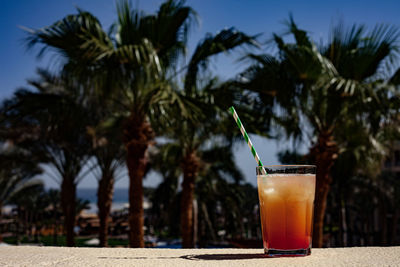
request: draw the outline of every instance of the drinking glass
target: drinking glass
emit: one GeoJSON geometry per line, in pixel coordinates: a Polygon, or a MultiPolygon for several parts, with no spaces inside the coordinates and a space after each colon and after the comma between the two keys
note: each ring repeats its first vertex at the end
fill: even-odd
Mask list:
{"type": "Polygon", "coordinates": [[[311,254],[312,238],[313,211],[315,191],[316,167],[312,165],[276,165],[272,166],[267,166],[257,167],[257,178],[259,198],[261,223],[262,229],[264,253],[269,257],[290,256],[305,256],[311,254]]]}

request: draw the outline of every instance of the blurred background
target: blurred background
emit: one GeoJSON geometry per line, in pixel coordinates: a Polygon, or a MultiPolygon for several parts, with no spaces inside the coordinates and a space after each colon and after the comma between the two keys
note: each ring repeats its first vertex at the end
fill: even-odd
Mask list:
{"type": "Polygon", "coordinates": [[[2,2],[1,17],[1,41],[0,140],[0,244],[26,244],[70,246],[191,247],[262,247],[255,169],[256,163],[227,108],[234,105],[264,164],[317,164],[317,179],[313,247],[374,246],[399,245],[400,164],[399,99],[400,68],[399,61],[400,36],[397,1],[337,1],[332,3],[287,1],[160,1],[46,1],[2,2]]]}

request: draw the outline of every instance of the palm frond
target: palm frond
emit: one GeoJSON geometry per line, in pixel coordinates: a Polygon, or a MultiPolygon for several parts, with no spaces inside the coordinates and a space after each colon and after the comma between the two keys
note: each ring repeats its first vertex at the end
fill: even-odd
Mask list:
{"type": "Polygon", "coordinates": [[[289,34],[289,33],[293,35],[298,46],[312,47],[312,43],[307,35],[307,32],[298,28],[297,24],[295,22],[292,14],[289,15],[289,20],[285,21],[286,26],[288,27],[288,31],[287,34],[289,34]]]}
{"type": "Polygon", "coordinates": [[[209,57],[218,54],[222,52],[228,52],[233,49],[240,46],[244,45],[255,46],[259,46],[255,39],[255,36],[248,36],[242,32],[238,31],[234,28],[226,29],[220,31],[217,35],[208,34],[197,46],[190,60],[185,78],[185,83],[184,87],[187,92],[190,92],[196,85],[196,80],[199,70],[207,68],[209,57]]]}
{"type": "Polygon", "coordinates": [[[53,49],[61,55],[67,60],[79,60],[92,58],[93,54],[96,54],[92,47],[84,46],[85,41],[84,36],[90,35],[98,40],[98,42],[107,47],[112,47],[111,41],[103,31],[100,23],[97,18],[90,13],[78,9],[78,14],[73,15],[69,15],[51,25],[51,26],[36,30],[26,29],[28,35],[26,39],[27,48],[30,49],[39,44],[43,45],[37,56],[40,57],[48,50],[53,49]]]}

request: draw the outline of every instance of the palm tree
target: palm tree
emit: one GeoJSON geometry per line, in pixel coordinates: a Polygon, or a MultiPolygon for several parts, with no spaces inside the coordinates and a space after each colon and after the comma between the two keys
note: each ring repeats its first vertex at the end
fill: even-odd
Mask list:
{"type": "Polygon", "coordinates": [[[130,179],[129,193],[130,199],[130,246],[135,247],[143,247],[143,189],[142,182],[147,163],[147,149],[153,141],[154,133],[152,126],[155,122],[166,121],[168,109],[174,103],[182,106],[182,101],[167,83],[163,81],[176,65],[184,50],[188,32],[192,23],[195,13],[190,7],[185,6],[183,1],[169,0],[162,4],[156,15],[145,15],[140,11],[132,9],[127,1],[121,1],[117,6],[118,20],[112,27],[109,35],[103,30],[99,21],[90,13],[78,10],[78,14],[70,15],[48,27],[43,29],[30,31],[28,39],[28,45],[43,44],[43,48],[39,54],[43,53],[49,48],[54,48],[63,59],[63,71],[72,73],[85,80],[90,79],[92,84],[96,84],[95,88],[100,88],[97,93],[115,103],[116,108],[113,113],[117,121],[122,123],[122,132],[126,153],[126,162],[130,179]]]}
{"type": "MultiPolygon", "coordinates": [[[[199,76],[201,72],[207,70],[208,62],[211,57],[244,45],[256,45],[255,39],[233,28],[221,30],[217,35],[208,34],[197,46],[187,65],[187,70],[184,76],[184,84],[183,93],[185,97],[192,100],[196,107],[201,109],[202,113],[197,120],[192,118],[188,119],[176,118],[172,120],[173,131],[165,131],[167,137],[173,139],[180,148],[179,160],[183,175],[181,205],[181,224],[182,246],[185,248],[194,247],[193,234],[192,212],[193,208],[194,190],[196,179],[202,163],[200,156],[201,147],[207,145],[206,143],[214,136],[225,134],[215,129],[221,130],[219,118],[218,109],[216,105],[213,101],[216,93],[216,79],[211,79],[208,83],[200,82],[199,76]],[[204,89],[198,89],[203,85],[204,89]]],[[[228,105],[229,97],[219,104],[228,105]]],[[[221,114],[226,113],[224,109],[221,114]]]]}
{"type": "MultiPolygon", "coordinates": [[[[98,214],[100,222],[99,237],[100,242],[98,246],[105,247],[108,245],[108,239],[109,217],[111,210],[112,201],[114,189],[114,184],[121,169],[124,163],[124,152],[121,140],[118,136],[120,132],[118,128],[109,129],[109,127],[103,128],[100,119],[98,122],[94,122],[99,126],[89,128],[88,132],[91,136],[93,141],[93,148],[92,153],[96,160],[98,167],[98,172],[93,173],[98,181],[97,202],[98,210],[98,214]]],[[[92,111],[97,111],[97,119],[106,118],[106,111],[97,109],[98,105],[94,103],[92,111]]]]}
{"type": "MultiPolygon", "coordinates": [[[[3,143],[0,149],[0,221],[2,216],[1,212],[3,205],[9,204],[13,197],[23,190],[41,185],[41,181],[37,179],[32,179],[35,175],[39,174],[43,171],[38,166],[37,159],[34,154],[30,154],[30,152],[19,148],[14,145],[9,141],[3,143]]],[[[0,233],[0,242],[2,241],[2,237],[0,233]]]]}
{"type": "Polygon", "coordinates": [[[61,185],[61,206],[65,217],[64,226],[67,236],[67,246],[74,246],[74,234],[76,199],[76,186],[91,169],[82,172],[82,168],[90,160],[89,153],[91,145],[86,130],[89,120],[88,113],[84,106],[83,99],[77,94],[82,88],[78,86],[66,89],[68,83],[43,71],[39,71],[41,78],[37,81],[30,81],[37,91],[20,90],[15,93],[13,98],[5,102],[3,109],[9,137],[14,142],[20,146],[39,155],[41,161],[52,168],[47,174],[61,185]]]}
{"type": "Polygon", "coordinates": [[[249,210],[247,205],[252,201],[257,201],[257,193],[252,197],[245,195],[246,185],[241,184],[243,181],[243,176],[235,163],[230,144],[222,145],[217,143],[209,148],[202,150],[199,154],[203,163],[196,180],[196,189],[195,193],[199,210],[199,247],[205,247],[210,240],[215,244],[218,240],[218,233],[220,230],[225,231],[227,237],[243,239],[245,232],[244,219],[252,220],[251,216],[247,216],[253,211],[254,205],[249,210]]]}
{"type": "MultiPolygon", "coordinates": [[[[185,247],[184,242],[189,242],[183,238],[190,240],[192,248],[195,245],[196,237],[199,236],[199,245],[205,247],[209,236],[216,243],[217,230],[219,226],[216,222],[217,213],[221,213],[215,203],[220,203],[225,215],[226,225],[222,226],[224,230],[227,225],[231,233],[238,233],[243,228],[234,226],[241,225],[241,220],[244,212],[239,208],[244,202],[244,197],[242,193],[239,189],[239,183],[243,180],[243,176],[236,166],[229,142],[223,144],[219,141],[208,140],[208,144],[199,146],[196,152],[199,162],[199,167],[196,172],[194,189],[192,193],[190,217],[188,234],[189,236],[184,237],[181,229],[182,242],[182,246],[185,247]],[[198,207],[197,215],[193,214],[193,205],[195,199],[198,207]],[[198,221],[199,227],[198,232],[194,230],[197,226],[195,217],[199,217],[198,221]]],[[[184,194],[184,189],[178,192],[179,177],[183,175],[183,168],[182,164],[177,165],[176,162],[183,162],[185,149],[181,147],[180,142],[173,141],[158,146],[151,154],[151,168],[163,175],[163,181],[157,188],[152,200],[153,207],[161,219],[161,226],[169,226],[169,234],[175,235],[174,229],[176,225],[176,216],[181,215],[186,211],[182,209],[182,205],[184,194]],[[176,212],[179,206],[181,207],[180,212],[176,212]]]]}
{"type": "Polygon", "coordinates": [[[223,133],[217,133],[214,129],[220,129],[217,112],[218,110],[213,102],[216,92],[215,87],[216,79],[212,79],[206,84],[201,85],[198,77],[200,70],[206,70],[208,61],[211,56],[224,52],[245,44],[256,44],[253,38],[246,35],[232,28],[221,31],[216,35],[209,34],[199,43],[188,64],[187,70],[184,76],[184,96],[191,99],[196,106],[202,110],[203,114],[200,115],[202,122],[191,119],[185,120],[179,118],[172,120],[173,131],[165,129],[166,137],[177,141],[172,144],[167,144],[164,148],[167,157],[178,159],[183,175],[181,202],[181,225],[182,247],[194,247],[193,232],[193,206],[195,182],[202,164],[201,151],[212,136],[223,135],[223,133]],[[199,86],[204,86],[203,90],[198,90],[199,86]]]}
{"type": "Polygon", "coordinates": [[[175,156],[180,154],[180,148],[174,143],[167,143],[165,144],[157,144],[154,148],[150,150],[149,156],[150,168],[161,175],[163,179],[156,189],[150,200],[152,204],[151,211],[152,214],[156,214],[156,220],[153,221],[153,225],[156,230],[160,232],[158,236],[173,237],[175,238],[179,236],[179,225],[176,223],[180,213],[179,210],[180,196],[178,191],[179,187],[179,178],[181,174],[181,169],[176,160],[175,156]]]}
{"type": "Polygon", "coordinates": [[[47,193],[51,208],[51,212],[53,227],[53,246],[57,245],[58,229],[59,220],[61,216],[60,205],[60,194],[59,190],[53,189],[49,189],[47,193]]]}
{"type": "Polygon", "coordinates": [[[364,27],[355,25],[346,32],[341,26],[334,29],[329,43],[318,50],[305,31],[299,29],[291,17],[288,24],[290,33],[294,36],[295,43],[286,43],[282,37],[274,35],[273,40],[279,50],[277,57],[266,55],[249,55],[256,63],[246,70],[241,77],[242,86],[258,94],[258,104],[270,107],[276,105],[276,109],[270,108],[266,109],[264,116],[272,116],[285,130],[287,135],[295,137],[309,136],[312,144],[309,151],[310,160],[317,165],[317,177],[314,224],[313,245],[317,247],[322,246],[324,216],[326,207],[326,202],[332,179],[330,171],[337,157],[345,146],[338,137],[350,121],[356,121],[361,125],[364,132],[368,133],[371,128],[376,129],[374,113],[384,110],[378,99],[377,95],[389,97],[388,88],[380,75],[385,63],[390,62],[396,51],[397,29],[378,26],[366,34],[364,27]]]}
{"type": "MultiPolygon", "coordinates": [[[[342,246],[347,246],[349,237],[346,232],[347,224],[346,220],[348,204],[352,202],[353,192],[362,187],[372,188],[370,194],[372,195],[378,190],[369,184],[378,179],[382,170],[382,163],[394,139],[397,131],[394,127],[385,123],[379,123],[376,129],[373,125],[367,132],[365,126],[356,121],[348,121],[348,123],[336,137],[339,143],[343,144],[343,148],[331,169],[331,176],[333,180],[332,197],[335,201],[338,207],[335,211],[339,211],[339,230],[340,234],[339,239],[342,246]],[[369,181],[359,182],[360,178],[369,181]]],[[[392,101],[386,101],[381,97],[381,103],[388,112],[399,104],[392,101]]],[[[389,115],[382,110],[376,109],[375,114],[380,114],[380,117],[389,115]]],[[[365,205],[361,204],[359,208],[361,211],[365,205]]],[[[378,118],[382,122],[385,118],[378,118]]],[[[371,118],[368,122],[372,124],[371,118]]],[[[384,196],[380,193],[379,196],[384,196]]]]}
{"type": "Polygon", "coordinates": [[[49,224],[49,215],[48,208],[50,204],[50,199],[44,187],[44,183],[40,183],[35,186],[28,187],[21,190],[16,194],[11,199],[10,203],[15,204],[17,208],[16,229],[17,243],[19,243],[20,232],[19,225],[21,220],[23,223],[23,234],[28,234],[28,239],[36,243],[40,243],[39,236],[42,228],[49,224]]]}
{"type": "MultiPolygon", "coordinates": [[[[383,244],[361,235],[357,238],[357,231],[361,232],[373,228],[371,220],[366,214],[372,214],[376,200],[382,206],[393,207],[392,201],[395,201],[396,195],[391,196],[389,192],[385,192],[384,186],[395,188],[396,183],[391,176],[382,172],[382,162],[395,141],[399,138],[394,112],[399,104],[397,96],[390,98],[377,94],[382,107],[378,109],[374,107],[370,109],[381,112],[373,112],[377,118],[367,120],[371,125],[374,120],[380,122],[374,127],[369,127],[367,132],[363,122],[350,120],[346,122],[346,126],[336,135],[336,139],[343,147],[331,169],[332,185],[328,197],[327,212],[330,216],[330,225],[339,226],[335,245],[340,246],[368,245],[383,244]],[[391,112],[394,117],[387,120],[381,116],[387,117],[391,112]],[[385,185],[385,180],[391,182],[392,186],[385,185]],[[365,243],[354,243],[357,239],[365,243]],[[363,226],[357,229],[356,224],[363,226]]],[[[295,164],[301,163],[310,164],[306,156],[286,151],[280,154],[280,161],[285,164],[295,164]]],[[[383,227],[382,234],[389,231],[383,227]]],[[[381,221],[388,216],[384,214],[381,221]]],[[[388,223],[382,223],[384,227],[388,223]]],[[[393,221],[397,220],[395,215],[393,221]]]]}

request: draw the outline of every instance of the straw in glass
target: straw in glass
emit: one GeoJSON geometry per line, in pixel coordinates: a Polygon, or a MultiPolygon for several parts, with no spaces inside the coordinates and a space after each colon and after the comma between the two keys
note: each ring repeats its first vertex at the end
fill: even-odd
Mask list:
{"type": "Polygon", "coordinates": [[[250,149],[252,154],[256,161],[258,166],[261,168],[263,174],[266,175],[268,175],[267,174],[260,159],[244,127],[240,119],[233,106],[232,105],[229,109],[229,110],[232,114],[235,121],[236,121],[237,125],[239,128],[250,149]]]}

